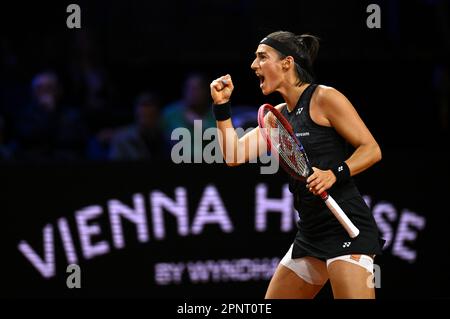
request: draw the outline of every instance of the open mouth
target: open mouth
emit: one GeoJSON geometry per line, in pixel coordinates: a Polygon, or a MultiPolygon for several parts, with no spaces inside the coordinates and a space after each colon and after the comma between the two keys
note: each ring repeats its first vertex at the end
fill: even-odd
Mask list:
{"type": "Polygon", "coordinates": [[[259,74],[256,74],[260,81],[260,87],[264,84],[265,78],[265,77],[259,74]]]}

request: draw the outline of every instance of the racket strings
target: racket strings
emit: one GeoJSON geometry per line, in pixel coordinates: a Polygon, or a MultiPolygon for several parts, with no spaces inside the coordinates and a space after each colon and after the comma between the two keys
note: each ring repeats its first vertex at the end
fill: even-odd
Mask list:
{"type": "Polygon", "coordinates": [[[278,153],[283,159],[286,164],[298,174],[302,176],[307,176],[309,171],[304,153],[300,149],[295,141],[279,120],[274,116],[270,116],[269,121],[269,126],[268,128],[270,137],[273,145],[275,146],[278,153]]]}

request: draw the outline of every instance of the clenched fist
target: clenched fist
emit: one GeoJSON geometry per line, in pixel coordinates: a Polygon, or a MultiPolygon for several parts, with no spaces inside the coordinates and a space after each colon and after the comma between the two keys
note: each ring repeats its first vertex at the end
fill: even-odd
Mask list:
{"type": "Polygon", "coordinates": [[[223,76],[220,77],[211,82],[210,86],[211,94],[214,104],[222,104],[228,102],[231,96],[232,92],[234,88],[231,77],[228,73],[227,75],[223,76]]]}

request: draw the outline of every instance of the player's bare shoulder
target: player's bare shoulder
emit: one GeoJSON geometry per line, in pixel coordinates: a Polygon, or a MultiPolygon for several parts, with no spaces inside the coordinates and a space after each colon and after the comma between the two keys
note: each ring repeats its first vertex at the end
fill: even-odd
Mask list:
{"type": "Polygon", "coordinates": [[[341,92],[336,89],[332,87],[323,85],[319,85],[314,93],[312,97],[311,102],[315,107],[317,111],[323,114],[329,114],[338,111],[343,111],[348,110],[349,106],[352,107],[351,104],[345,96],[341,92]]]}
{"type": "Polygon", "coordinates": [[[343,96],[338,90],[330,86],[322,85],[318,85],[311,98],[310,107],[310,115],[313,121],[318,124],[326,127],[332,126],[331,121],[332,118],[335,114],[340,103],[337,103],[343,96]]]}
{"type": "Polygon", "coordinates": [[[328,126],[337,121],[344,118],[347,120],[352,117],[354,118],[358,116],[356,110],[352,104],[343,93],[332,87],[320,85],[315,93],[311,101],[313,105],[311,108],[311,116],[328,126]]]}
{"type": "Polygon", "coordinates": [[[321,107],[325,107],[325,106],[330,104],[330,100],[331,101],[342,94],[336,89],[330,86],[322,85],[318,85],[312,97],[312,103],[321,107]]]}

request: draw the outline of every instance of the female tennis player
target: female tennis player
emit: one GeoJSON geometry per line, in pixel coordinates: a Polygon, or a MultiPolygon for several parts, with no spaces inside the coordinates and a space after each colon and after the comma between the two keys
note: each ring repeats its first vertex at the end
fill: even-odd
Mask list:
{"type": "MultiPolygon", "coordinates": [[[[319,47],[318,39],[311,35],[297,35],[283,30],[268,34],[259,44],[251,67],[260,81],[260,87],[264,96],[277,91],[285,102],[275,106],[289,122],[304,147],[314,171],[305,184],[290,177],[289,187],[294,196],[294,205],[300,216],[295,240],[278,266],[270,282],[265,298],[314,298],[329,278],[334,298],[376,298],[372,280],[374,256],[381,253],[383,243],[373,217],[354,183],[352,177],[368,168],[381,159],[381,151],[376,141],[348,99],[335,88],[314,84],[312,65],[319,47]],[[360,231],[360,235],[352,239],[327,208],[319,196],[323,191],[328,191],[360,231]],[[346,146],[347,142],[355,148],[352,154],[347,157],[346,146]]],[[[235,166],[251,160],[267,152],[267,146],[257,127],[240,138],[236,134],[231,119],[230,97],[234,88],[230,74],[215,79],[210,86],[217,127],[221,135],[220,144],[223,155],[229,166],[235,166]],[[239,151],[245,154],[244,161],[238,160],[239,151]]]]}

